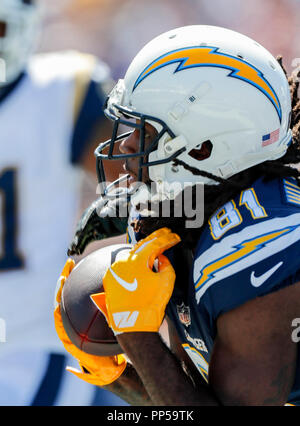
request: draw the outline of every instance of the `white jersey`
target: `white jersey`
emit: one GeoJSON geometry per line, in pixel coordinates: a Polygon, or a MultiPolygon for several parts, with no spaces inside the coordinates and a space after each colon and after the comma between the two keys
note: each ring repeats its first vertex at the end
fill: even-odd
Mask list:
{"type": "MultiPolygon", "coordinates": [[[[94,57],[73,52],[64,52],[38,55],[32,58],[24,77],[7,97],[0,104],[0,304],[0,404],[29,405],[45,369],[46,358],[40,353],[66,353],[55,331],[53,317],[54,293],[57,279],[66,260],[66,251],[74,230],[74,222],[79,198],[80,170],[71,160],[75,124],[94,70],[101,71],[104,80],[107,76],[107,68],[98,66],[94,57]]],[[[81,395],[71,401],[67,399],[60,403],[75,404],[88,403],[88,399],[95,388],[75,378],[73,385],[81,395]]],[[[73,381],[69,376],[66,380],[73,381]]]]}

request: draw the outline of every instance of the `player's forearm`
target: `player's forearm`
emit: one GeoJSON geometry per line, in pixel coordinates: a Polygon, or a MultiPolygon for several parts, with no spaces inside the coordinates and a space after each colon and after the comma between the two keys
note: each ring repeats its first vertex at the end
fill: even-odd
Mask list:
{"type": "Polygon", "coordinates": [[[149,396],[141,380],[132,365],[128,363],[126,368],[122,375],[113,383],[104,387],[104,389],[108,390],[116,395],[128,403],[133,406],[147,406],[154,405],[149,396]]]}
{"type": "Polygon", "coordinates": [[[209,388],[203,385],[195,389],[191,380],[185,373],[177,359],[164,344],[157,333],[125,333],[118,336],[119,342],[128,356],[131,360],[145,387],[154,405],[162,405],[169,406],[176,405],[186,406],[201,405],[205,406],[210,405],[219,405],[209,388]]]}

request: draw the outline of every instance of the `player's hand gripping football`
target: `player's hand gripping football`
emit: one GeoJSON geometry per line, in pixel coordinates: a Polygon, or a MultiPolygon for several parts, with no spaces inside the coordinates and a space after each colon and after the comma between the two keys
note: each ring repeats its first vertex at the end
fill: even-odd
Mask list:
{"type": "Polygon", "coordinates": [[[108,385],[118,379],[121,375],[126,367],[127,362],[124,356],[120,355],[105,357],[96,356],[85,353],[72,344],[64,329],[60,311],[61,296],[63,287],[65,282],[76,263],[72,259],[68,259],[65,265],[58,282],[59,286],[56,296],[56,301],[57,305],[54,312],[54,319],[56,331],[66,350],[79,362],[80,370],[71,367],[67,367],[67,370],[71,372],[81,379],[93,385],[102,386],[108,385]]]}
{"type": "Polygon", "coordinates": [[[127,332],[158,332],[164,316],[166,306],[172,294],[175,280],[175,271],[167,258],[161,253],[177,244],[180,240],[179,236],[173,233],[168,228],[162,228],[139,242],[128,254],[128,258],[117,261],[108,269],[103,279],[104,293],[100,293],[90,296],[94,302],[106,317],[109,325],[116,334],[127,332]],[[158,259],[158,272],[153,272],[154,260],[158,259]]]}

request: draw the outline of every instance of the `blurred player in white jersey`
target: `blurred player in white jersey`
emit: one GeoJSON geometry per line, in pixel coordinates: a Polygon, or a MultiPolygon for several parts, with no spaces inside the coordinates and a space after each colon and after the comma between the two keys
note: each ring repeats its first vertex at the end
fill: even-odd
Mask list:
{"type": "Polygon", "coordinates": [[[31,56],[38,37],[40,14],[35,0],[0,0],[0,51],[2,78],[5,70],[5,80],[0,83],[0,284],[0,319],[5,328],[0,345],[0,405],[115,405],[121,401],[108,392],[80,381],[65,372],[65,366],[69,363],[62,346],[55,333],[52,317],[52,297],[58,273],[65,261],[66,255],[65,250],[72,234],[77,206],[82,165],[88,166],[90,157],[94,169],[92,140],[97,128],[102,127],[98,136],[105,138],[106,120],[101,112],[109,77],[109,69],[94,57],[76,52],[62,52],[31,56]]]}

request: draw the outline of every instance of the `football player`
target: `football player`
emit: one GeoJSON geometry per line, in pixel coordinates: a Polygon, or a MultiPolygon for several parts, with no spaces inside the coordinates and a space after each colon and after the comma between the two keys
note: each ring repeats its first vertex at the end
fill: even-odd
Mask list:
{"type": "MultiPolygon", "coordinates": [[[[107,100],[105,114],[116,123],[112,139],[97,148],[99,175],[104,183],[106,177],[100,161],[123,158],[131,185],[131,202],[135,205],[134,220],[129,219],[128,233],[134,246],[126,261],[115,262],[103,278],[105,292],[91,297],[103,313],[139,377],[141,401],[156,405],[269,405],[300,404],[300,362],[295,325],[299,324],[300,300],[300,176],[296,166],[300,159],[300,141],[298,80],[287,76],[281,64],[263,46],[243,35],[223,28],[206,26],[188,26],[170,31],[159,36],[146,45],[133,60],[124,78],[119,81],[107,100]],[[203,209],[204,222],[195,228],[189,224],[187,214],[177,218],[176,201],[179,182],[183,195],[186,187],[204,186],[204,203],[195,201],[197,210],[203,209]],[[167,201],[170,205],[171,217],[153,216],[147,207],[157,203],[161,206],[167,201]],[[169,322],[170,348],[165,345],[158,332],[165,314],[169,322]],[[122,137],[116,134],[120,122],[133,130],[122,137]],[[122,155],[114,156],[111,151],[119,142],[122,155]],[[133,192],[133,181],[144,182],[133,192]],[[102,153],[110,145],[110,155],[102,153]]],[[[113,374],[106,384],[112,389],[126,383],[126,374],[116,362],[111,364],[113,374]]],[[[108,196],[108,189],[103,184],[104,198],[108,196]]],[[[102,375],[100,363],[95,375],[102,375]]]]}
{"type": "MultiPolygon", "coordinates": [[[[79,198],[79,186],[83,167],[95,169],[92,151],[96,139],[104,138],[109,127],[102,111],[102,106],[110,80],[108,67],[94,57],[74,51],[32,55],[37,42],[40,28],[40,9],[34,0],[0,0],[0,56],[1,60],[0,109],[1,154],[0,159],[0,316],[1,320],[0,381],[0,405],[89,405],[96,401],[99,405],[99,389],[65,375],[65,366],[68,362],[63,347],[57,339],[52,321],[53,297],[53,284],[65,259],[64,247],[69,240],[71,235],[79,198]]],[[[102,404],[112,403],[117,400],[106,392],[101,391],[102,404]]]]}

